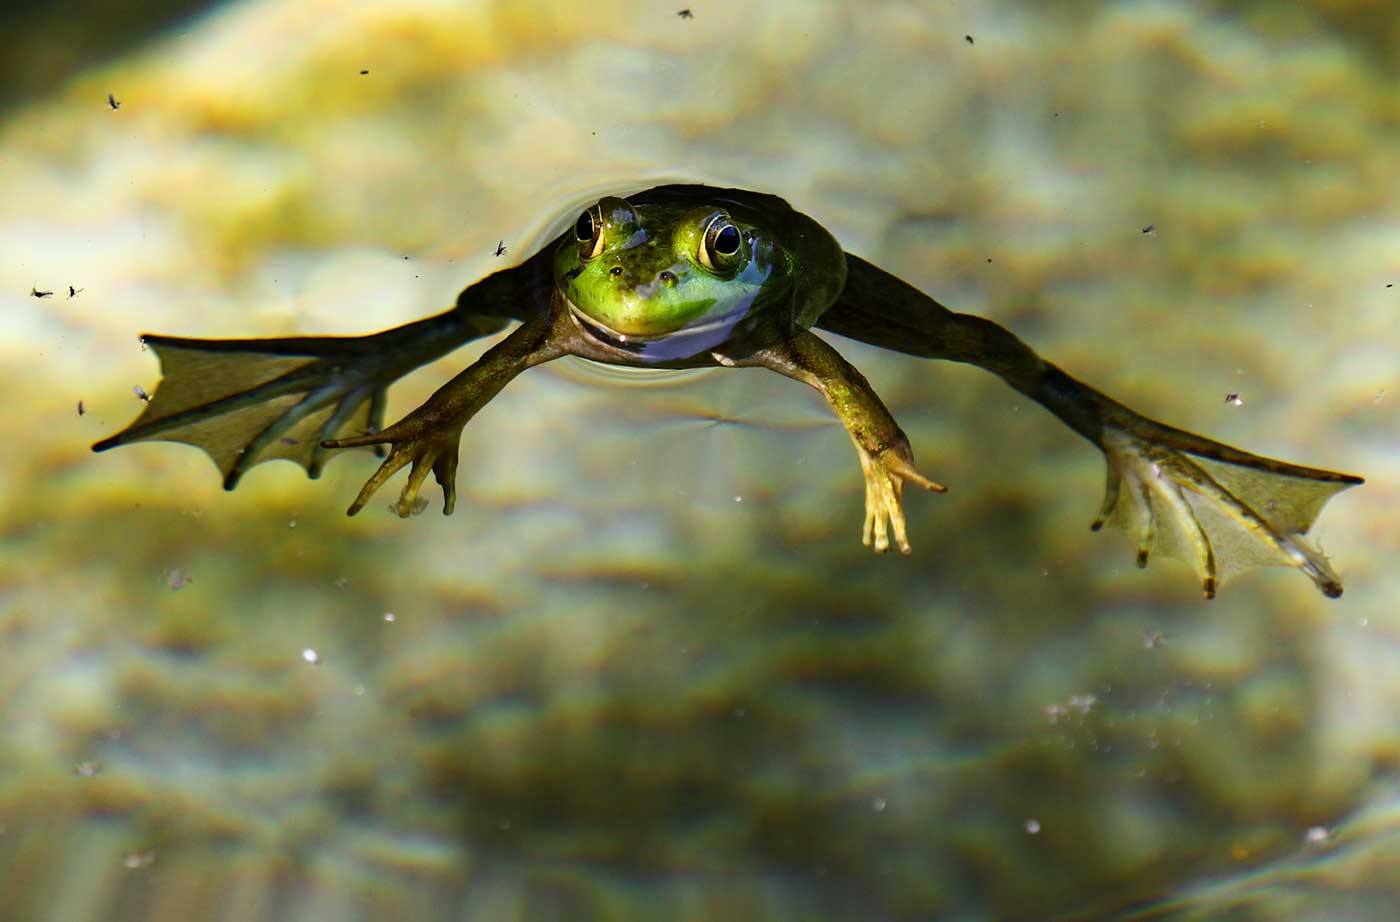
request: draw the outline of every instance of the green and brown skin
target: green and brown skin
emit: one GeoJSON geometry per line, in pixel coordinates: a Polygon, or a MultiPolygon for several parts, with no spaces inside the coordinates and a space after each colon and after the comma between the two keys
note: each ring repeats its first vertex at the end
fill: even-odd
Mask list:
{"type": "Polygon", "coordinates": [[[866,486],[863,540],[877,550],[910,550],[902,507],[903,486],[945,489],[916,470],[909,441],[863,376],[812,331],[815,327],[907,354],[970,363],[994,372],[1102,449],[1108,461],[1107,491],[1095,529],[1112,517],[1135,535],[1140,567],[1155,547],[1194,563],[1208,599],[1223,576],[1252,565],[1277,564],[1300,568],[1331,598],[1343,591],[1325,558],[1302,540],[1327,498],[1361,478],[1262,458],[1140,416],[1046,362],[1010,332],[980,317],[952,312],[925,294],[843,249],[820,225],[771,194],[674,184],[623,197],[606,197],[580,215],[571,230],[521,264],[467,287],[450,312],[365,337],[215,340],[144,336],[161,357],[165,377],[142,415],[126,430],[93,446],[96,451],[152,438],[201,446],[219,464],[229,490],[250,466],[279,456],[298,461],[315,478],[332,451],[388,445],[387,456],[347,511],[355,515],[390,475],[411,468],[395,508],[404,517],[417,510],[419,488],[431,472],[444,490],[444,513],[453,512],[459,440],[465,424],[521,371],[569,354],[608,364],[658,368],[763,367],[805,383],[822,393],[856,447],[866,486]],[[381,428],[385,389],[398,377],[472,339],[499,332],[514,320],[520,325],[403,420],[381,428]]]}

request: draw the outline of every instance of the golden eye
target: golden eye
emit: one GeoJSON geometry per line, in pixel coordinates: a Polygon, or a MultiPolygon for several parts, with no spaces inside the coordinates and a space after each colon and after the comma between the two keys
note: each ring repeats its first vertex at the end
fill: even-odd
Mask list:
{"type": "Polygon", "coordinates": [[[700,246],[697,253],[697,259],[701,265],[708,269],[719,271],[731,268],[737,261],[743,243],[743,233],[723,212],[718,212],[710,218],[703,232],[700,246]]]}
{"type": "Polygon", "coordinates": [[[586,261],[596,257],[603,249],[604,239],[602,213],[598,205],[582,213],[575,224],[574,233],[581,259],[586,261]]]}

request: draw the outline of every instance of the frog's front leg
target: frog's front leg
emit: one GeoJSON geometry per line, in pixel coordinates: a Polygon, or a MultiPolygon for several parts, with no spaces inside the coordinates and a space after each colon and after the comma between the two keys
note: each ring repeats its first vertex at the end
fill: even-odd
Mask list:
{"type": "Polygon", "coordinates": [[[890,547],[889,532],[892,527],[895,543],[904,554],[911,553],[902,506],[902,488],[906,481],[938,493],[947,489],[916,471],[908,439],[862,374],[819,338],[805,330],[786,342],[731,361],[735,365],[765,367],[810,385],[823,395],[848,432],[857,452],[865,482],[865,515],[863,527],[863,543],[882,553],[890,547]]]}
{"type": "Polygon", "coordinates": [[[387,444],[390,452],[347,510],[349,516],[358,513],[383,483],[400,469],[411,464],[410,474],[393,509],[404,518],[419,510],[418,493],[429,472],[434,473],[444,492],[444,515],[451,515],[455,506],[455,479],[461,433],[466,423],[520,372],[566,353],[552,334],[558,315],[553,312],[527,321],[433,394],[427,402],[398,422],[380,432],[322,442],[323,448],[336,449],[387,444]]]}

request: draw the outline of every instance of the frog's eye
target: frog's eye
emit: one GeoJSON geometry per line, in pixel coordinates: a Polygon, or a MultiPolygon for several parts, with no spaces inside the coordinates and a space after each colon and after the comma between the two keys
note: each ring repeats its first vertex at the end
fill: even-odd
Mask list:
{"type": "Polygon", "coordinates": [[[732,268],[737,262],[742,247],[743,237],[742,231],[721,211],[710,217],[701,236],[701,243],[697,253],[697,259],[701,265],[708,269],[720,271],[732,268]]]}
{"type": "Polygon", "coordinates": [[[604,242],[602,213],[598,205],[582,213],[575,224],[574,235],[578,246],[580,258],[586,261],[596,257],[602,251],[604,242]]]}

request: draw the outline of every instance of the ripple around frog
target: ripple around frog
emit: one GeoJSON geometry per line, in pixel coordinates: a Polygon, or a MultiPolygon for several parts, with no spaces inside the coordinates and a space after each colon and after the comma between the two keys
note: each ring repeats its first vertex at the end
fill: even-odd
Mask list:
{"type": "Polygon", "coordinates": [[[693,369],[661,369],[606,365],[571,356],[552,363],[551,368],[558,375],[570,381],[588,385],[614,385],[640,389],[662,389],[679,387],[697,383],[721,370],[715,368],[693,369]]]}

